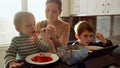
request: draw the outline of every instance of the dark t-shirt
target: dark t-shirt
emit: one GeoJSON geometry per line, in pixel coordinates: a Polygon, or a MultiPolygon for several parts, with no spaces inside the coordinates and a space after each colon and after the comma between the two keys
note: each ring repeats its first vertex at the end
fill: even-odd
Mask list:
{"type": "MultiPolygon", "coordinates": [[[[113,46],[113,44],[110,40],[106,39],[107,41],[107,43],[105,44],[101,42],[98,42],[94,41],[89,43],[89,46],[93,45],[96,46],[106,47],[113,46]]],[[[79,45],[78,41],[76,39],[75,41],[71,41],[67,44],[70,45],[75,44],[79,45]]]]}

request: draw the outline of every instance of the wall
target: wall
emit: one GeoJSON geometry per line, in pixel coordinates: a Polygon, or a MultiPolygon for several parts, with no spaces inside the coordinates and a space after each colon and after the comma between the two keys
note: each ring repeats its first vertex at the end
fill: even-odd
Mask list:
{"type": "Polygon", "coordinates": [[[0,68],[4,68],[4,60],[5,52],[8,47],[8,45],[0,45],[0,68]]]}
{"type": "Polygon", "coordinates": [[[110,17],[108,16],[98,16],[97,18],[96,31],[101,33],[106,37],[110,37],[110,17]]]}
{"type": "Polygon", "coordinates": [[[113,36],[119,36],[120,34],[120,16],[116,16],[114,17],[113,30],[113,36]]]}
{"type": "Polygon", "coordinates": [[[96,27],[96,31],[102,33],[105,37],[106,38],[110,39],[113,43],[114,44],[116,45],[117,43],[117,45],[120,44],[120,27],[119,29],[120,23],[120,16],[111,16],[113,17],[109,16],[97,16],[97,22],[96,27]]]}

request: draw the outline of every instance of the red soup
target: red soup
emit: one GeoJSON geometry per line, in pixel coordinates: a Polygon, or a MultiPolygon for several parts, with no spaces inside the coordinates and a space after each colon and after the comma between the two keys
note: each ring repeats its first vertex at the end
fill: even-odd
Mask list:
{"type": "Polygon", "coordinates": [[[38,55],[33,57],[31,60],[35,62],[48,62],[52,60],[54,60],[50,57],[46,56],[42,54],[40,54],[38,55]]]}

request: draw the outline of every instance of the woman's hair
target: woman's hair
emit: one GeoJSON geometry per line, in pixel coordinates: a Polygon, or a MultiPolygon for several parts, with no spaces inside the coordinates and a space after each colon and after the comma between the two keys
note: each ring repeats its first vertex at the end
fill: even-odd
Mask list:
{"type": "Polygon", "coordinates": [[[58,8],[61,12],[62,8],[62,4],[61,0],[47,0],[46,3],[46,4],[49,3],[53,2],[57,4],[58,4],[58,8]]]}
{"type": "Polygon", "coordinates": [[[86,32],[86,30],[90,32],[94,32],[94,30],[92,26],[93,25],[91,25],[86,21],[82,21],[78,22],[74,27],[74,30],[76,34],[82,34],[85,30],[86,32]]]}
{"type": "Polygon", "coordinates": [[[23,22],[25,20],[30,17],[33,17],[34,18],[33,14],[29,12],[19,11],[21,12],[17,12],[14,17],[14,23],[15,27],[19,27],[23,22]]]}

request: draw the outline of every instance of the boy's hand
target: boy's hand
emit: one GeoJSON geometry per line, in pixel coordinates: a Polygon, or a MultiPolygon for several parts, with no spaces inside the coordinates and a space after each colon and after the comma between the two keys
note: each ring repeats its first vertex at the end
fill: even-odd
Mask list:
{"type": "Polygon", "coordinates": [[[106,43],[107,43],[107,41],[101,33],[96,33],[96,38],[100,40],[101,42],[106,43]]]}
{"type": "Polygon", "coordinates": [[[11,61],[9,64],[9,68],[18,68],[20,67],[25,63],[21,62],[23,63],[18,63],[14,61],[11,61]]]}

